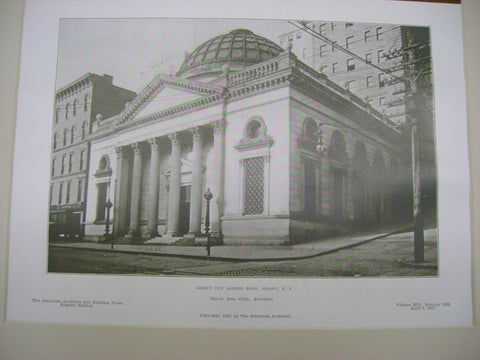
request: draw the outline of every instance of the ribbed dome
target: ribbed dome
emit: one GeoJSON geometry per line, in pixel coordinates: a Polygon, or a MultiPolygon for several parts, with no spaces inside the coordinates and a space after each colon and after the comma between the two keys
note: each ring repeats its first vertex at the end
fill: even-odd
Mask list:
{"type": "Polygon", "coordinates": [[[232,69],[246,66],[267,60],[273,58],[283,51],[281,47],[269,40],[253,33],[252,31],[244,29],[236,29],[227,34],[221,35],[207,41],[196,48],[191,55],[187,55],[186,58],[177,74],[187,77],[205,73],[210,73],[220,71],[223,64],[228,64],[232,66],[232,69]]]}

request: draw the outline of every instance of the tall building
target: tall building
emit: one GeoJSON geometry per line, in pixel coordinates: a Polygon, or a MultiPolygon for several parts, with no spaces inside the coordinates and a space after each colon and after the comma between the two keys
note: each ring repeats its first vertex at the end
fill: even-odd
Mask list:
{"type": "Polygon", "coordinates": [[[207,216],[205,194],[212,193],[209,214],[212,236],[219,241],[231,244],[285,244],[317,239],[328,234],[370,224],[380,224],[395,221],[401,193],[394,191],[401,177],[402,135],[393,122],[350,91],[329,80],[326,75],[304,64],[290,51],[246,29],[237,29],[210,39],[188,54],[176,75],[157,75],[119,115],[95,119],[89,139],[90,145],[90,166],[85,227],[86,236],[101,241],[108,219],[111,214],[114,236],[143,241],[174,243],[180,239],[201,240],[207,216]]]}
{"type": "Polygon", "coordinates": [[[395,55],[402,52],[403,45],[402,26],[396,25],[341,22],[326,22],[315,21],[307,22],[306,26],[334,43],[332,44],[298,29],[280,36],[280,43],[284,45],[289,42],[293,45],[292,51],[304,62],[316,70],[328,76],[330,80],[347,89],[360,97],[375,109],[386,115],[397,124],[405,124],[405,86],[403,82],[395,81],[392,77],[368,64],[372,64],[387,70],[397,70],[393,73],[401,78],[403,74],[403,58],[395,55]],[[341,50],[333,44],[338,45],[359,56],[360,59],[341,50]]]}
{"type": "Polygon", "coordinates": [[[84,221],[86,192],[89,166],[89,146],[87,138],[90,133],[93,120],[98,116],[104,116],[108,117],[118,113],[124,108],[126,103],[132,100],[136,96],[134,92],[112,85],[113,78],[108,75],[100,76],[96,74],[89,73],[58,90],[55,97],[55,110],[53,122],[50,191],[50,230],[49,235],[51,240],[55,240],[62,236],[80,236],[83,232],[82,222],[84,221]]]}

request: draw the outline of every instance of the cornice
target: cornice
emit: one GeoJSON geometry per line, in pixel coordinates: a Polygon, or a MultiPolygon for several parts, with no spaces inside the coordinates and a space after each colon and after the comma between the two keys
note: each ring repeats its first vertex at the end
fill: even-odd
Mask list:
{"type": "Polygon", "coordinates": [[[384,129],[381,131],[393,134],[399,134],[394,122],[374,109],[360,98],[330,80],[323,74],[317,72],[298,60],[294,54],[289,51],[286,51],[274,58],[248,67],[241,71],[225,74],[225,87],[203,83],[167,75],[159,75],[150,82],[131,104],[124,109],[121,113],[108,121],[99,124],[99,130],[87,139],[94,140],[111,136],[116,133],[180,115],[188,113],[226,101],[231,101],[255,95],[285,86],[291,86],[317,100],[328,103],[342,113],[353,119],[361,118],[365,123],[384,129]],[[138,118],[133,118],[148,104],[150,99],[167,86],[172,86],[205,96],[138,118]]]}
{"type": "Polygon", "coordinates": [[[72,95],[84,90],[89,87],[93,84],[93,76],[101,77],[99,75],[91,73],[87,73],[87,74],[63,87],[56,92],[56,102],[66,99],[72,95]]]}

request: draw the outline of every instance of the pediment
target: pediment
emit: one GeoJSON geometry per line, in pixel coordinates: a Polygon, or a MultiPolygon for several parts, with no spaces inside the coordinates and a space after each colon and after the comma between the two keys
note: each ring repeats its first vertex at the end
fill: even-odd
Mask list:
{"type": "Polygon", "coordinates": [[[189,91],[171,86],[165,86],[159,93],[151,97],[147,102],[146,106],[138,112],[134,118],[139,118],[171,108],[178,105],[182,104],[205,97],[204,94],[193,93],[189,91]]]}
{"type": "Polygon", "coordinates": [[[159,75],[144,88],[137,96],[117,117],[111,126],[114,128],[129,122],[170,109],[189,104],[212,96],[212,95],[221,93],[222,88],[217,86],[202,83],[186,79],[177,78],[173,76],[165,75],[159,75]]]}

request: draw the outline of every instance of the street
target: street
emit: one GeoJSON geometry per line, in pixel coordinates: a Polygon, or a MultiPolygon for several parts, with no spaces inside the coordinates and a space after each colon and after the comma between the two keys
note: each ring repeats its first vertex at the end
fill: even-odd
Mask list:
{"type": "MultiPolygon", "coordinates": [[[[430,267],[412,267],[401,263],[400,260],[413,260],[413,243],[407,235],[397,234],[333,253],[299,260],[255,261],[242,262],[213,260],[206,258],[191,258],[88,250],[51,247],[49,251],[49,272],[78,273],[156,275],[211,276],[244,277],[363,277],[394,276],[437,276],[437,269],[430,267]]],[[[437,241],[426,241],[425,248],[425,260],[435,262],[437,257],[437,241]]]]}

